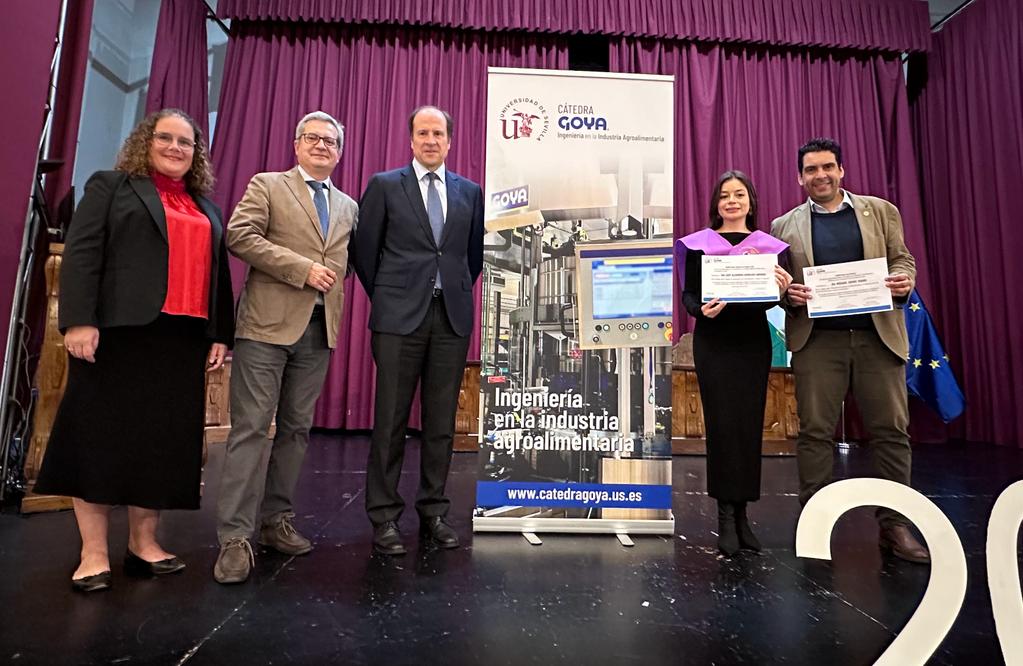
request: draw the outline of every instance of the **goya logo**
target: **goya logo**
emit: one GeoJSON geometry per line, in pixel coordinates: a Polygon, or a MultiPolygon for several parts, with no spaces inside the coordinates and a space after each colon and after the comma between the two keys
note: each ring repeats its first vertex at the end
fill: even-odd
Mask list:
{"type": "Polygon", "coordinates": [[[490,200],[491,210],[498,211],[504,211],[524,207],[528,205],[528,186],[522,186],[502,191],[493,193],[490,200]]]}
{"type": "Polygon", "coordinates": [[[547,134],[550,124],[548,115],[544,107],[536,100],[529,98],[516,98],[507,103],[502,109],[499,117],[503,138],[512,140],[525,139],[531,139],[540,140],[547,134]]]}
{"type": "Polygon", "coordinates": [[[559,104],[557,110],[560,115],[558,122],[559,127],[564,130],[608,130],[606,118],[596,115],[592,106],[583,104],[559,104]]]}
{"type": "Polygon", "coordinates": [[[607,130],[607,123],[606,119],[602,117],[582,116],[561,116],[558,121],[559,127],[565,130],[578,130],[582,129],[593,130],[607,130]]]}

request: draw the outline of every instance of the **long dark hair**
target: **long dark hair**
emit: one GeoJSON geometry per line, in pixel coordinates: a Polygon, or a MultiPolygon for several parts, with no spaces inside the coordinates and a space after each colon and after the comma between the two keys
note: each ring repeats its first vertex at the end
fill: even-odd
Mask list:
{"type": "Polygon", "coordinates": [[[719,177],[712,191],[709,208],[709,227],[715,231],[723,225],[723,220],[718,211],[718,206],[722,187],[727,182],[734,179],[740,181],[747,190],[749,197],[750,208],[745,220],[746,226],[751,232],[757,230],[757,219],[758,203],[757,194],[752,182],[744,173],[738,170],[727,170],[719,177]]]}

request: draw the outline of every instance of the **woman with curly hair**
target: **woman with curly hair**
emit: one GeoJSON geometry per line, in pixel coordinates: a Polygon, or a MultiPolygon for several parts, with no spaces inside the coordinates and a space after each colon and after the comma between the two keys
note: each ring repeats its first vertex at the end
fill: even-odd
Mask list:
{"type": "Polygon", "coordinates": [[[112,505],[127,505],[129,534],[124,566],[128,575],[163,575],[183,570],[185,563],[158,545],[156,531],[161,509],[198,509],[205,405],[205,372],[220,368],[233,335],[233,300],[221,212],[205,197],[212,189],[213,177],[201,131],[189,116],[177,109],[165,109],[145,117],[124,142],[114,170],[96,172],[89,180],[69,228],[62,262],[59,325],[69,357],[67,386],[55,420],[35,492],[71,496],[82,541],[80,564],[72,576],[72,588],[86,593],[111,587],[108,548],[108,518],[112,505]]]}

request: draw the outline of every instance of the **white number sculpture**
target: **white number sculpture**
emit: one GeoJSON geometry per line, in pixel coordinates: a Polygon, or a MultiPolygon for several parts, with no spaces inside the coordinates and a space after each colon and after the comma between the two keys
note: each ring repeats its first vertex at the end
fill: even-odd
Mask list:
{"type": "Polygon", "coordinates": [[[1023,666],[1023,594],[1021,590],[1017,550],[1018,536],[1023,516],[1023,481],[1017,481],[1004,490],[995,503],[989,520],[986,557],[989,587],[993,614],[1003,656],[1007,666],[1023,666]]]}
{"type": "MultiPolygon", "coordinates": [[[[931,573],[928,586],[918,608],[897,637],[874,664],[882,666],[908,666],[912,664],[925,664],[944,638],[959,613],[965,594],[967,578],[966,558],[958,534],[944,513],[928,498],[907,486],[883,479],[862,478],[843,480],[830,484],[814,495],[804,508],[799,518],[796,535],[796,556],[831,560],[831,535],[838,518],[851,509],[862,506],[882,506],[900,512],[920,530],[931,553],[931,573]]],[[[1017,576],[1016,591],[1018,597],[1019,585],[1017,576]]]]}

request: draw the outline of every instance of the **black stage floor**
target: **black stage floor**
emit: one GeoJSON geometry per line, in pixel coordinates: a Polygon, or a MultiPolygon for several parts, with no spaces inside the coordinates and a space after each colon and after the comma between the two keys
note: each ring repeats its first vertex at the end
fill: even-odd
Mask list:
{"type": "MultiPolygon", "coordinates": [[[[751,511],[766,552],[723,561],[715,552],[715,505],[704,493],[703,458],[674,458],[675,537],[636,537],[635,548],[623,548],[614,537],[543,535],[544,545],[535,548],[518,535],[470,535],[476,456],[456,453],[449,484],[454,508],[450,517],[464,544],[455,551],[436,551],[414,544],[405,558],[370,556],[370,530],[362,508],[367,437],[315,434],[298,494],[298,527],[316,543],[313,553],[296,559],[258,550],[255,574],[245,585],[222,587],[211,579],[216,554],[213,512],[223,448],[212,446],[202,511],[166,513],[162,526],[163,545],[188,561],[186,572],[166,579],[137,581],[124,577],[119,562],[126,545],[126,512],[116,509],[113,519],[114,589],[84,597],[71,592],[67,579],[77,562],[78,540],[71,513],[0,517],[0,662],[11,664],[632,664],[872,664],[912,614],[927,585],[930,568],[881,557],[876,545],[876,528],[871,509],[858,509],[840,519],[833,541],[833,562],[796,559],[793,544],[797,513],[795,459],[765,459],[762,499],[751,511]]],[[[988,516],[997,493],[1022,474],[1023,452],[981,445],[929,445],[916,448],[913,483],[949,516],[964,543],[970,574],[966,599],[958,620],[932,660],[937,664],[1001,664],[987,589],[984,549],[988,516]]],[[[836,462],[843,474],[858,475],[868,470],[868,452],[855,448],[836,462]]],[[[408,543],[413,544],[418,522],[412,510],[401,521],[408,543]]],[[[403,475],[404,494],[414,496],[415,471],[403,475]]],[[[411,445],[406,470],[418,469],[417,447],[411,445]]]]}

